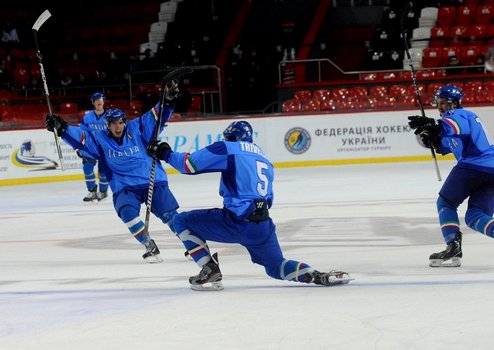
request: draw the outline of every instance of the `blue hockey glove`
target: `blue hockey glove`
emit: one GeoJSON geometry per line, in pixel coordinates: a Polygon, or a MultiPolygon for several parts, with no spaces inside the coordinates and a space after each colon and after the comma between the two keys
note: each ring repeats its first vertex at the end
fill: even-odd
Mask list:
{"type": "Polygon", "coordinates": [[[164,160],[166,162],[168,162],[171,154],[172,152],[171,148],[169,144],[165,142],[160,143],[160,142],[156,140],[152,140],[149,144],[146,151],[149,156],[164,160]]]}
{"type": "Polygon", "coordinates": [[[48,131],[55,132],[55,129],[58,136],[61,136],[66,131],[68,123],[61,117],[57,115],[52,114],[52,115],[47,114],[45,118],[46,128],[48,131]]]}

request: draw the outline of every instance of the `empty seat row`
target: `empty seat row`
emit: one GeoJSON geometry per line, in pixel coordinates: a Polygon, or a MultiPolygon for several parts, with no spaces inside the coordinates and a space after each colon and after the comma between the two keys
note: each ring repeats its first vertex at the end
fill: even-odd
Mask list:
{"type": "Polygon", "coordinates": [[[481,46],[469,45],[467,46],[453,47],[455,46],[447,47],[431,47],[423,49],[421,65],[426,68],[433,67],[447,67],[450,62],[451,56],[458,60],[458,65],[482,65],[484,62],[484,56],[490,46],[481,46]]]}
{"type": "Polygon", "coordinates": [[[425,46],[434,47],[443,47],[449,43],[453,42],[455,46],[468,45],[474,44],[475,45],[489,44],[494,36],[494,23],[487,25],[483,25],[477,24],[473,25],[437,26],[430,28],[418,28],[414,29],[417,43],[422,42],[429,44],[425,46]]]}
{"type": "MultiPolygon", "coordinates": [[[[383,85],[377,85],[371,86],[367,89],[368,94],[364,95],[362,90],[362,95],[355,95],[349,96],[341,93],[350,91],[352,88],[338,88],[331,90],[327,89],[309,90],[299,90],[294,92],[293,97],[283,102],[282,107],[282,112],[338,111],[336,110],[365,110],[380,109],[389,107],[398,108],[407,108],[418,107],[418,100],[415,86],[402,84],[394,84],[389,86],[383,85]],[[339,91],[339,97],[331,93],[333,91],[339,91]],[[322,95],[321,91],[329,91],[322,95]]],[[[462,89],[464,93],[463,103],[469,104],[482,103],[490,103],[494,102],[494,80],[485,81],[477,80],[466,81],[468,82],[454,81],[449,83],[456,85],[462,89]]],[[[418,88],[422,105],[430,105],[434,93],[445,83],[431,83],[427,85],[423,84],[418,84],[418,88]]],[[[366,88],[362,86],[358,86],[359,89],[366,88]]]]}
{"type": "Polygon", "coordinates": [[[486,24],[492,22],[494,17],[494,3],[485,3],[476,5],[472,4],[466,4],[457,7],[453,6],[442,6],[437,9],[437,16],[436,25],[443,25],[447,26],[456,25],[482,24],[486,24]]]}

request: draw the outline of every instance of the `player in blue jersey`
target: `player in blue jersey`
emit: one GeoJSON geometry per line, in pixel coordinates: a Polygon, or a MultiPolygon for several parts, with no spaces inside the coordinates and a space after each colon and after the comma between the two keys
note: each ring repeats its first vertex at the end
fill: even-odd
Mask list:
{"type": "Polygon", "coordinates": [[[468,198],[468,203],[465,219],[466,224],[472,229],[490,237],[494,237],[494,220],[492,216],[494,212],[494,147],[479,117],[471,111],[462,108],[461,102],[463,95],[461,89],[454,85],[448,85],[439,89],[434,96],[434,102],[437,106],[440,116],[439,120],[418,116],[409,116],[409,125],[419,137],[419,141],[426,147],[433,147],[439,153],[444,155],[452,152],[457,161],[440,190],[437,202],[437,207],[442,234],[447,245],[444,251],[430,255],[430,267],[453,266],[461,266],[462,250],[462,235],[457,210],[460,204],[468,198]]]}
{"type": "MultiPolygon", "coordinates": [[[[164,95],[166,103],[163,105],[161,125],[157,126],[157,117],[159,113],[159,103],[141,117],[128,121],[124,112],[119,109],[110,109],[106,117],[107,131],[87,131],[80,127],[70,126],[58,115],[47,115],[46,120],[46,126],[49,131],[57,130],[57,134],[71,146],[84,152],[100,162],[108,179],[113,196],[113,203],[116,212],[135,239],[146,247],[146,251],[143,257],[148,263],[162,262],[159,250],[147,231],[144,223],[140,217],[140,209],[142,204],[147,202],[148,190],[153,159],[147,155],[146,150],[147,145],[155,136],[156,126],[162,130],[173,111],[173,103],[179,95],[178,84],[174,83],[169,87],[165,87],[164,95]]],[[[178,204],[168,186],[167,176],[161,164],[157,162],[155,170],[155,178],[151,212],[173,230],[172,223],[174,217],[177,213],[178,204]]]]}
{"type": "Polygon", "coordinates": [[[237,121],[230,124],[223,132],[224,140],[212,144],[191,154],[174,152],[166,142],[153,141],[148,147],[148,153],[152,156],[156,155],[182,173],[191,175],[204,173],[217,172],[221,173],[219,193],[223,198],[223,208],[203,209],[179,213],[174,219],[173,228],[192,258],[202,269],[198,275],[188,278],[193,290],[223,290],[222,276],[218,263],[217,253],[211,255],[207,241],[242,244],[247,249],[253,262],[262,265],[269,276],[276,279],[323,285],[330,285],[348,283],[350,279],[347,273],[339,271],[325,273],[315,270],[306,263],[285,259],[277,239],[274,223],[269,215],[269,209],[273,203],[273,185],[274,175],[273,166],[260,147],[253,142],[253,130],[247,121],[237,121]]]}
{"type": "MultiPolygon", "coordinates": [[[[87,154],[78,150],[77,153],[82,159],[83,170],[86,186],[88,190],[88,194],[82,199],[85,203],[104,200],[108,196],[107,192],[108,186],[108,181],[101,164],[87,154]],[[94,169],[98,163],[99,191],[95,172],[94,169]]],[[[106,98],[104,94],[100,92],[96,92],[91,97],[91,102],[94,108],[93,110],[86,112],[80,124],[81,129],[86,131],[95,130],[107,130],[106,123],[106,117],[108,110],[104,108],[106,98]]]]}

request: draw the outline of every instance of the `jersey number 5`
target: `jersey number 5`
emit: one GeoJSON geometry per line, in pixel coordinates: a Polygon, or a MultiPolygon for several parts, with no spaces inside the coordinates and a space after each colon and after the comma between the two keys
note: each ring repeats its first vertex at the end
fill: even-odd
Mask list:
{"type": "Polygon", "coordinates": [[[267,193],[268,189],[268,179],[264,172],[264,171],[268,169],[268,165],[264,162],[256,161],[257,172],[258,178],[257,190],[260,195],[264,197],[267,193]]]}

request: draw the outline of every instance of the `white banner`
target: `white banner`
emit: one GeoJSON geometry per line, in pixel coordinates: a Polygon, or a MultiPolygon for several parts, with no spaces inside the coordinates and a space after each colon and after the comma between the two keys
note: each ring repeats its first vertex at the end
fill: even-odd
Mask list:
{"type": "MultiPolygon", "coordinates": [[[[407,115],[418,114],[418,111],[371,112],[354,114],[331,114],[287,116],[282,114],[265,116],[238,116],[234,119],[222,119],[191,121],[175,121],[168,124],[159,138],[167,141],[175,152],[191,152],[222,139],[222,132],[232,120],[247,120],[254,128],[254,141],[263,149],[275,166],[301,166],[372,162],[380,162],[418,160],[430,160],[430,151],[420,146],[408,125],[407,115]]],[[[61,172],[53,134],[43,129],[35,130],[5,131],[0,132],[0,185],[82,178],[82,162],[73,149],[60,139],[65,170],[61,172]]],[[[494,130],[494,121],[488,118],[494,111],[491,107],[471,108],[479,115],[488,130],[494,130]]],[[[427,110],[428,117],[436,117],[437,111],[427,110]]]]}

